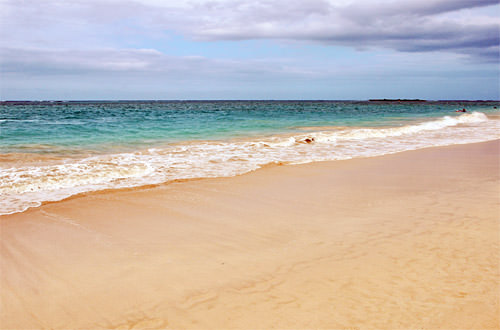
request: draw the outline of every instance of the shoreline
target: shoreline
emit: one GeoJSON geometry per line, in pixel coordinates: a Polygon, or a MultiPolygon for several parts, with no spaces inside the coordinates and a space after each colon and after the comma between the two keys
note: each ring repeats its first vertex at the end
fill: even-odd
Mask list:
{"type": "MultiPolygon", "coordinates": [[[[13,214],[48,201],[60,201],[68,197],[91,191],[136,187],[167,182],[178,179],[228,177],[254,171],[266,164],[275,163],[298,164],[312,162],[370,157],[433,146],[444,146],[458,143],[470,143],[498,139],[499,120],[488,116],[492,109],[461,114],[443,113],[442,109],[422,109],[423,113],[419,115],[409,115],[407,110],[398,117],[370,117],[363,122],[356,111],[350,117],[335,108],[339,118],[334,130],[323,125],[311,131],[294,129],[301,118],[288,107],[281,115],[290,115],[286,123],[295,122],[292,126],[281,123],[275,117],[268,128],[258,126],[258,113],[249,115],[255,127],[247,127],[240,123],[241,127],[226,131],[229,121],[242,115],[235,109],[225,121],[215,123],[223,130],[218,130],[207,124],[202,124],[212,129],[202,134],[206,138],[200,140],[187,128],[186,116],[179,129],[182,133],[183,127],[188,130],[180,135],[167,129],[168,134],[162,131],[160,121],[153,122],[146,120],[139,126],[152,125],[152,131],[148,134],[156,137],[145,145],[147,134],[140,138],[129,132],[121,139],[117,135],[115,144],[105,139],[120,133],[115,129],[107,135],[101,132],[95,139],[102,138],[102,144],[90,139],[92,130],[84,128],[85,121],[98,132],[107,125],[98,126],[90,117],[74,123],[61,118],[56,126],[48,125],[48,130],[53,131],[61,124],[70,124],[87,132],[87,137],[77,146],[69,133],[73,128],[68,128],[60,138],[51,142],[41,137],[24,145],[17,140],[15,124],[19,121],[23,131],[44,127],[44,119],[22,119],[30,115],[19,115],[17,119],[7,119],[4,154],[0,156],[0,192],[4,198],[0,200],[0,214],[13,214]],[[220,138],[226,135],[227,140],[207,140],[211,133],[220,138]],[[167,143],[167,137],[185,140],[178,143],[167,143]],[[271,136],[264,134],[271,126],[275,127],[271,136]],[[258,131],[264,135],[252,137],[258,131]],[[349,126],[339,126],[344,122],[349,126]]],[[[144,110],[155,115],[168,116],[154,107],[144,110]]],[[[318,110],[312,117],[311,122],[321,118],[324,113],[318,110]]],[[[120,122],[129,123],[128,116],[125,112],[120,122]]],[[[218,115],[216,110],[212,109],[208,118],[218,115]]],[[[88,111],[102,111],[95,106],[88,111]]],[[[304,122],[303,128],[311,127],[304,122]]],[[[367,110],[375,111],[375,106],[367,110]]]]}
{"type": "MultiPolygon", "coordinates": [[[[497,139],[485,140],[487,141],[457,143],[449,145],[443,145],[419,147],[415,149],[400,150],[379,155],[360,156],[356,156],[352,158],[343,159],[321,160],[314,160],[302,163],[295,163],[288,161],[277,161],[262,165],[255,169],[229,176],[201,177],[184,178],[172,179],[164,182],[150,183],[137,185],[118,187],[112,187],[79,192],[60,199],[50,200],[36,201],[39,205],[26,207],[23,211],[14,211],[7,213],[0,213],[0,222],[2,217],[25,212],[48,204],[57,203],[94,194],[113,192],[148,189],[181,182],[185,182],[201,180],[220,179],[236,177],[249,174],[258,171],[276,166],[300,166],[310,164],[318,163],[339,162],[362,159],[384,157],[390,155],[429,149],[482,143],[486,143],[499,140],[497,139]]],[[[306,136],[308,132],[303,133],[306,142],[298,142],[306,145],[311,143],[315,140],[306,136]]],[[[48,163],[43,165],[55,165],[59,163],[55,162],[52,164],[48,163]]],[[[217,142],[208,140],[202,142],[217,142]]],[[[182,145],[188,142],[183,142],[178,145],[182,145]]],[[[82,160],[89,159],[86,157],[82,158],[82,160]]],[[[287,133],[282,136],[288,136],[287,133]]],[[[243,141],[247,139],[240,138],[243,141]]],[[[141,153],[141,149],[137,152],[141,153]]],[[[169,146],[173,145],[177,144],[170,144],[169,146]]],[[[35,158],[39,156],[32,156],[35,158]]],[[[148,149],[144,149],[143,152],[148,149]]]]}
{"type": "Polygon", "coordinates": [[[269,167],[234,177],[198,179],[141,187],[86,193],[19,213],[1,216],[1,304],[0,325],[9,328],[112,328],[122,326],[130,328],[273,328],[349,327],[374,328],[494,328],[499,326],[498,264],[499,244],[498,240],[499,140],[487,142],[421,149],[376,157],[269,167]]]}

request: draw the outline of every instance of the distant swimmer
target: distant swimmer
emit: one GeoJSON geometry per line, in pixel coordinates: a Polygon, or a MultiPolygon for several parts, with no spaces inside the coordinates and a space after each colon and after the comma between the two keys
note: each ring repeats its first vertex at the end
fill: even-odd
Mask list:
{"type": "Polygon", "coordinates": [[[461,110],[457,110],[454,112],[466,112],[468,111],[464,108],[461,110]]]}

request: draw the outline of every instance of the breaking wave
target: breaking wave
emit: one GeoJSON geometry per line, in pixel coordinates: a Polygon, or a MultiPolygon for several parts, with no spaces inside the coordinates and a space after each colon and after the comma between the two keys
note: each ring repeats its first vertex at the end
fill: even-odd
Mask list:
{"type": "Polygon", "coordinates": [[[0,162],[0,215],[21,212],[30,207],[40,206],[43,201],[57,201],[79,193],[106,189],[130,187],[167,182],[172,180],[208,177],[224,177],[242,174],[272,163],[298,164],[317,161],[336,160],[375,156],[428,147],[478,142],[499,139],[500,120],[489,119],[484,113],[474,112],[455,117],[447,116],[438,119],[400,127],[364,128],[331,127],[330,129],[304,133],[279,135],[260,138],[242,139],[222,141],[197,141],[174,144],[134,152],[110,154],[81,158],[52,158],[46,162],[39,160],[35,164],[28,162],[0,162]]]}

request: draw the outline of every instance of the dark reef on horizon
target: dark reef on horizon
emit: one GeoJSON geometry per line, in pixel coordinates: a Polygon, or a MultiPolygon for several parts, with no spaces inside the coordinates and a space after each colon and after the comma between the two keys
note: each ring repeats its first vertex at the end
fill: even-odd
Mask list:
{"type": "Polygon", "coordinates": [[[404,103],[402,102],[409,103],[423,103],[428,102],[427,100],[419,99],[370,99],[369,102],[373,102],[392,103],[404,103]]]}
{"type": "Polygon", "coordinates": [[[362,104],[377,103],[394,103],[409,104],[416,103],[435,104],[439,103],[454,104],[481,103],[500,103],[500,100],[433,100],[411,99],[380,99],[358,100],[226,100],[220,99],[222,100],[35,100],[14,100],[0,101],[0,105],[60,105],[83,104],[113,104],[148,103],[152,104],[171,103],[213,103],[236,102],[245,102],[268,103],[278,102],[287,103],[358,103],[362,104]]]}

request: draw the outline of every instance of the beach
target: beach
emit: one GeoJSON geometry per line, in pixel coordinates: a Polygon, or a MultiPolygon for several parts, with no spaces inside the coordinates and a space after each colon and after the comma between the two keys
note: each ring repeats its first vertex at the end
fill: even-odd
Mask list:
{"type": "Polygon", "coordinates": [[[227,0],[167,1],[151,0],[54,0],[36,1],[0,0],[0,330],[204,329],[263,329],[500,330],[500,2],[491,0],[379,0],[255,1],[227,0]]]}
{"type": "Polygon", "coordinates": [[[500,259],[500,185],[499,140],[488,142],[429,148],[375,157],[284,166],[273,165],[235,177],[183,180],[137,188],[89,192],[14,214],[1,216],[0,281],[1,292],[0,325],[1,329],[137,329],[160,328],[185,329],[325,328],[434,329],[498,329],[500,325],[499,307],[500,259]]]}

